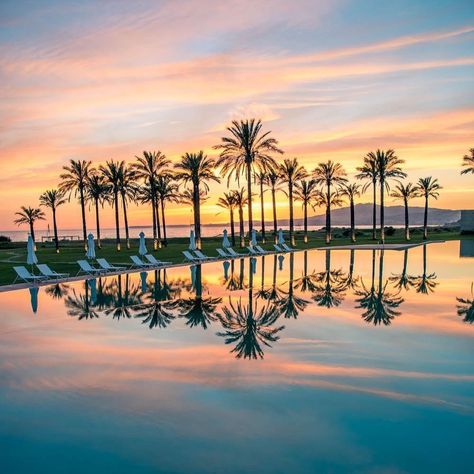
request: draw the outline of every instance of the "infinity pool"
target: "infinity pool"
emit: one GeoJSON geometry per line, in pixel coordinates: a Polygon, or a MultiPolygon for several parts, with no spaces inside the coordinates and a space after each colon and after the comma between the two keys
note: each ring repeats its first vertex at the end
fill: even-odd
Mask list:
{"type": "Polygon", "coordinates": [[[398,251],[313,251],[189,267],[125,275],[0,294],[0,471],[7,473],[157,473],[289,473],[346,472],[396,473],[403,472],[473,472],[474,392],[474,261],[464,243],[463,258],[459,241],[398,251]]]}

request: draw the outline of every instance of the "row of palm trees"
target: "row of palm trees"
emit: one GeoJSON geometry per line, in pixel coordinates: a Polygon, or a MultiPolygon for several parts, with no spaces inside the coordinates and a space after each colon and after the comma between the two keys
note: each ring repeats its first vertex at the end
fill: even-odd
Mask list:
{"type": "MultiPolygon", "coordinates": [[[[441,187],[436,179],[429,177],[420,179],[417,184],[400,182],[407,176],[402,169],[403,162],[392,149],[369,152],[364,158],[362,166],[357,168],[356,181],[362,181],[363,185],[349,182],[342,164],[329,161],[320,163],[310,173],[294,158],[286,158],[279,164],[274,157],[284,152],[278,147],[278,141],[263,130],[261,120],[233,121],[216,149],[220,151],[216,161],[201,151],[197,153],[186,153],[171,167],[171,162],[163,153],[146,151],[132,163],[110,160],[95,169],[90,161],[72,159],[63,169],[58,188],[47,191],[40,196],[40,205],[51,209],[53,221],[55,243],[57,251],[59,247],[56,217],[57,208],[73,196],[77,198],[81,208],[82,230],[85,246],[87,241],[86,206],[91,204],[95,210],[97,243],[100,248],[100,209],[109,204],[114,208],[117,251],[121,246],[120,224],[121,214],[124,224],[126,247],[130,248],[128,209],[129,203],[142,203],[150,205],[152,222],[154,249],[167,244],[165,209],[167,202],[184,203],[192,206],[197,246],[201,244],[201,204],[208,196],[210,182],[218,182],[226,176],[228,187],[233,180],[237,183],[238,189],[227,191],[216,203],[229,211],[232,242],[235,246],[234,211],[238,211],[240,227],[240,246],[245,245],[244,213],[242,209],[247,208],[248,231],[250,236],[254,226],[252,204],[254,195],[252,189],[255,184],[259,186],[262,242],[267,239],[264,215],[264,192],[271,191],[273,218],[273,237],[276,242],[278,222],[277,218],[276,193],[282,191],[287,195],[289,204],[289,234],[291,243],[295,245],[294,218],[294,201],[301,201],[304,215],[304,241],[308,242],[308,210],[323,207],[326,213],[325,238],[327,244],[331,242],[331,210],[348,200],[351,218],[351,240],[356,241],[354,200],[372,186],[373,214],[372,238],[377,240],[376,217],[377,195],[379,196],[380,216],[379,238],[383,242],[385,238],[384,215],[384,201],[386,193],[405,202],[405,238],[409,239],[408,201],[415,197],[425,197],[424,238],[427,239],[428,200],[437,198],[441,187]],[[391,193],[389,184],[395,180],[397,184],[391,193]],[[242,176],[246,181],[246,187],[239,187],[242,176]],[[220,167],[220,177],[215,173],[220,167]]],[[[45,219],[45,214],[40,208],[22,207],[14,223],[27,224],[34,239],[34,221],[45,219]]],[[[474,149],[470,149],[471,156],[465,156],[463,173],[474,172],[474,149]]]]}

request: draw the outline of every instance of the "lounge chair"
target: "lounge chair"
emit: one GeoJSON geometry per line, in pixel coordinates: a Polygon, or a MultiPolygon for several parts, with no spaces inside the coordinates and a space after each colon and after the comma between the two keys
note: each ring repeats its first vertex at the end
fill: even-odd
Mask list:
{"type": "Polygon", "coordinates": [[[245,255],[237,252],[232,248],[230,246],[228,249],[227,247],[227,252],[228,252],[230,256],[235,257],[240,257],[245,255]]]}
{"type": "Polygon", "coordinates": [[[194,250],[194,253],[199,259],[204,260],[213,260],[217,257],[210,257],[202,253],[202,251],[198,250],[194,250]]]}
{"type": "Polygon", "coordinates": [[[157,266],[170,264],[173,262],[167,262],[156,259],[152,254],[147,254],[144,256],[148,261],[148,262],[154,265],[158,265],[157,266]]]}
{"type": "Polygon", "coordinates": [[[65,278],[69,277],[69,273],[59,273],[54,271],[46,264],[36,264],[36,266],[42,275],[48,278],[54,279],[65,278]]]}
{"type": "Polygon", "coordinates": [[[283,249],[289,252],[295,251],[296,249],[289,247],[286,243],[282,243],[281,246],[283,249]]]}
{"type": "Polygon", "coordinates": [[[224,249],[220,248],[216,248],[216,250],[219,256],[223,258],[229,258],[230,255],[226,253],[224,249]]]}
{"type": "Polygon", "coordinates": [[[185,257],[186,260],[193,262],[200,262],[201,260],[196,256],[190,253],[192,252],[186,250],[182,252],[185,257]]]}
{"type": "Polygon", "coordinates": [[[260,254],[264,254],[271,253],[271,251],[268,251],[264,249],[259,245],[255,245],[254,247],[260,254]]]}
{"type": "Polygon", "coordinates": [[[138,257],[139,256],[134,255],[130,256],[130,258],[132,261],[133,262],[132,266],[142,268],[155,267],[156,265],[151,263],[145,262],[144,262],[138,257]]]}
{"type": "Polygon", "coordinates": [[[257,252],[254,247],[250,246],[248,246],[246,247],[249,252],[250,255],[260,255],[260,252],[257,252]]]}
{"type": "Polygon", "coordinates": [[[14,283],[19,279],[20,279],[26,282],[37,281],[41,281],[47,279],[43,276],[39,276],[31,274],[26,267],[22,266],[14,266],[13,268],[17,275],[13,283],[14,283]]]}
{"type": "Polygon", "coordinates": [[[282,253],[286,252],[286,250],[282,249],[279,245],[275,244],[274,243],[274,247],[277,252],[282,253]]]}
{"type": "Polygon", "coordinates": [[[100,267],[105,270],[108,271],[119,271],[124,270],[127,268],[124,266],[116,266],[112,264],[111,264],[104,258],[97,258],[96,260],[100,267]]]}
{"type": "Polygon", "coordinates": [[[83,273],[85,273],[89,275],[99,275],[106,272],[102,269],[99,269],[92,266],[88,261],[84,260],[78,260],[77,262],[80,268],[78,274],[83,273]]]}

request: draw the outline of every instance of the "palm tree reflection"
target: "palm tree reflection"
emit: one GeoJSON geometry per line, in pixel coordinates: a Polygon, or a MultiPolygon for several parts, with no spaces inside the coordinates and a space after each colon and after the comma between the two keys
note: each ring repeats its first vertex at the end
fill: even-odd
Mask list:
{"type": "Polygon", "coordinates": [[[388,284],[388,280],[383,284],[383,264],[384,254],[383,249],[380,253],[379,260],[379,272],[378,287],[375,286],[375,259],[376,261],[375,249],[372,252],[372,271],[371,286],[368,290],[362,280],[362,290],[356,290],[355,295],[360,297],[355,301],[360,305],[356,306],[365,310],[362,317],[366,322],[371,323],[376,326],[382,324],[386,326],[390,325],[393,319],[402,313],[396,310],[404,300],[400,297],[389,292],[387,288],[388,284]]]}
{"type": "MultiPolygon", "coordinates": [[[[278,288],[276,278],[277,280],[277,266],[278,258],[276,254],[273,257],[272,283],[271,287],[265,288],[263,284],[261,290],[258,292],[256,294],[257,299],[261,299],[275,303],[279,303],[283,296],[283,291],[278,288]]],[[[262,265],[263,267],[263,260],[262,265]]]]}
{"type": "Polygon", "coordinates": [[[186,324],[190,327],[200,326],[204,329],[207,329],[211,322],[216,321],[218,317],[216,310],[217,306],[221,303],[222,298],[204,297],[202,295],[203,290],[202,277],[202,270],[201,265],[195,265],[195,281],[194,285],[195,291],[195,297],[181,298],[174,301],[171,305],[171,307],[177,309],[179,316],[187,319],[186,324]]]}
{"type": "Polygon", "coordinates": [[[316,292],[317,287],[316,284],[317,280],[317,276],[314,271],[310,274],[308,274],[308,252],[306,249],[304,252],[303,271],[303,275],[299,279],[295,280],[295,289],[296,289],[304,293],[309,292],[311,293],[316,292]]]}
{"type": "Polygon", "coordinates": [[[345,288],[343,282],[344,275],[341,269],[331,271],[331,254],[330,250],[326,250],[325,267],[325,271],[321,272],[317,274],[317,282],[313,297],[313,300],[319,305],[327,308],[336,307],[340,305],[344,299],[345,295],[345,288]]]}
{"type": "Polygon", "coordinates": [[[437,277],[436,273],[427,274],[427,244],[423,244],[423,274],[417,277],[415,284],[417,293],[428,294],[433,292],[438,284],[436,281],[437,277]]]}
{"type": "Polygon", "coordinates": [[[399,290],[399,291],[403,290],[407,291],[416,284],[416,277],[408,274],[407,272],[408,256],[408,249],[404,249],[404,253],[403,268],[401,273],[389,277],[389,281],[393,283],[395,288],[399,290]]]}
{"type": "Polygon", "coordinates": [[[84,293],[76,293],[75,289],[72,290],[72,295],[68,294],[65,299],[65,305],[67,309],[67,314],[70,316],[76,317],[79,319],[77,320],[98,318],[99,316],[96,310],[91,303],[90,296],[90,291],[89,284],[88,280],[84,280],[84,293]]]}
{"type": "Polygon", "coordinates": [[[457,306],[457,314],[462,317],[463,317],[463,321],[473,325],[474,321],[474,300],[473,283],[471,283],[471,299],[467,298],[461,298],[457,297],[456,299],[459,304],[457,306]]]}
{"type": "Polygon", "coordinates": [[[63,283],[57,283],[46,287],[45,292],[47,294],[53,298],[59,300],[64,298],[64,297],[68,295],[70,289],[70,285],[63,283]]]}
{"type": "Polygon", "coordinates": [[[280,299],[279,304],[280,309],[285,318],[292,318],[296,319],[300,311],[304,311],[304,310],[309,303],[309,301],[303,298],[297,296],[294,292],[294,253],[290,253],[290,269],[288,285],[288,290],[285,292],[283,292],[283,297],[280,299]]]}
{"type": "Polygon", "coordinates": [[[130,283],[130,274],[124,274],[126,275],[119,274],[106,289],[107,292],[113,296],[111,307],[106,308],[104,312],[105,315],[112,315],[113,318],[118,320],[125,317],[127,318],[131,318],[133,313],[142,304],[140,290],[140,286],[134,283],[130,283]],[[122,277],[125,276],[125,287],[123,286],[122,277]]]}
{"type": "Polygon", "coordinates": [[[285,326],[273,327],[280,315],[280,311],[277,304],[270,302],[265,303],[259,307],[259,299],[253,299],[253,274],[249,270],[249,279],[248,302],[244,303],[240,297],[235,304],[230,297],[228,304],[222,308],[222,315],[218,315],[220,321],[224,329],[223,333],[218,331],[217,335],[225,338],[225,344],[236,344],[231,352],[236,354],[236,358],[252,359],[263,358],[264,354],[263,346],[271,347],[271,343],[276,342],[279,338],[278,334],[285,326]]]}

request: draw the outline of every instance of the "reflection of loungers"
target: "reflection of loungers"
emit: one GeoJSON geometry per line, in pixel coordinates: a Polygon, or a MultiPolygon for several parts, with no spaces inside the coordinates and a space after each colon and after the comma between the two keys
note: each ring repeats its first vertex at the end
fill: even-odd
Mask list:
{"type": "Polygon", "coordinates": [[[104,258],[97,258],[96,260],[100,267],[105,270],[108,271],[119,271],[124,270],[127,268],[123,266],[116,266],[111,264],[104,258]]]}
{"type": "Polygon", "coordinates": [[[194,250],[195,255],[201,260],[211,260],[215,259],[215,257],[211,257],[207,256],[204,254],[199,250],[194,250]]]}
{"type": "Polygon", "coordinates": [[[14,283],[19,279],[20,279],[26,282],[39,281],[43,280],[46,278],[43,276],[39,276],[31,274],[24,266],[14,266],[13,268],[17,275],[13,283],[14,283]]]}
{"type": "Polygon", "coordinates": [[[85,273],[90,275],[94,275],[101,274],[105,272],[103,269],[99,269],[92,266],[88,261],[84,260],[78,260],[77,262],[80,268],[80,269],[78,273],[85,273]]]}
{"type": "Polygon", "coordinates": [[[152,267],[156,266],[155,264],[144,262],[137,256],[135,255],[133,255],[129,257],[132,260],[133,264],[132,266],[142,268],[152,267]]]}
{"type": "Polygon", "coordinates": [[[169,262],[161,261],[157,259],[152,255],[150,254],[146,254],[145,257],[148,261],[150,263],[157,266],[170,264],[173,262],[169,262]]]}
{"type": "Polygon", "coordinates": [[[66,278],[70,275],[67,273],[58,273],[54,271],[46,264],[37,264],[36,266],[42,275],[48,278],[55,279],[64,278],[66,278]]]}

